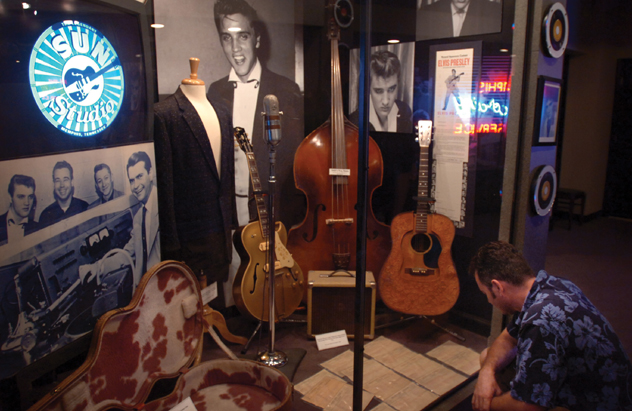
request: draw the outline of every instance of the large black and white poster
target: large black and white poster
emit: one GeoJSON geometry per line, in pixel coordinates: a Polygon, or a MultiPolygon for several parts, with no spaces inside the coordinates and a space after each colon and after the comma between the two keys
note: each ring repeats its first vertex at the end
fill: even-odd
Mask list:
{"type": "MultiPolygon", "coordinates": [[[[412,112],[414,72],[414,43],[398,43],[371,47],[370,67],[369,120],[371,131],[409,133],[413,133],[413,117],[412,112]]],[[[352,49],[350,55],[350,73],[349,102],[350,120],[356,124],[358,120],[359,82],[360,54],[358,49],[352,49]]]]}
{"type": "Polygon", "coordinates": [[[128,304],[143,273],[160,260],[159,225],[153,142],[134,145],[0,162],[0,211],[6,211],[0,217],[0,365],[0,379],[12,375],[21,368],[90,332],[98,319],[105,312],[128,304]],[[143,225],[145,229],[144,243],[141,232],[143,225]]]}
{"type": "Polygon", "coordinates": [[[502,0],[422,0],[418,2],[419,6],[417,13],[417,40],[425,40],[468,36],[500,32],[502,20],[502,0]]]}

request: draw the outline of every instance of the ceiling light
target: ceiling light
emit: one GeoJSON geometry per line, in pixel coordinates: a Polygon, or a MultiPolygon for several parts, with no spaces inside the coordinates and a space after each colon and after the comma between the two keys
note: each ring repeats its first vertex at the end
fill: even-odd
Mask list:
{"type": "Polygon", "coordinates": [[[30,9],[31,7],[31,5],[29,3],[25,2],[23,2],[22,5],[23,9],[30,9]]]}
{"type": "Polygon", "coordinates": [[[164,28],[164,24],[156,23],[152,24],[151,23],[151,27],[155,29],[157,29],[164,28]]]}
{"type": "Polygon", "coordinates": [[[241,28],[237,27],[233,27],[226,29],[230,32],[237,32],[241,31],[241,28]]]}
{"type": "Polygon", "coordinates": [[[396,39],[393,39],[386,41],[390,44],[396,44],[400,43],[400,40],[396,39]]]}

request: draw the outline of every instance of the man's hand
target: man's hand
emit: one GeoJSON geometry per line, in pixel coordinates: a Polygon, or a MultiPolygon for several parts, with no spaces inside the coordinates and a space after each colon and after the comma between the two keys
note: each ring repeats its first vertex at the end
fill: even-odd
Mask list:
{"type": "Polygon", "coordinates": [[[81,279],[81,283],[83,284],[87,284],[89,282],[93,280],[97,273],[97,263],[93,263],[95,264],[87,264],[79,266],[79,278],[81,279]]]}
{"type": "MultiPolygon", "coordinates": [[[[496,380],[495,375],[496,370],[501,370],[506,366],[515,358],[517,341],[504,329],[488,349],[481,354],[481,370],[480,370],[472,401],[473,409],[477,411],[490,411],[493,398],[501,396],[503,393],[496,380]]],[[[512,407],[507,409],[513,410],[512,407]]],[[[507,397],[511,399],[508,394],[507,397]]]]}
{"type": "Polygon", "coordinates": [[[475,411],[488,411],[490,410],[492,398],[499,396],[502,392],[495,378],[495,374],[492,368],[482,368],[479,374],[472,400],[472,406],[475,411]]]}

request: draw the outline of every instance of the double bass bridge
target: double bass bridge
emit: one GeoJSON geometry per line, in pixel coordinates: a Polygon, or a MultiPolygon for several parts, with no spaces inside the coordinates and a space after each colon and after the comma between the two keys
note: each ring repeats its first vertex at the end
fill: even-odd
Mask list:
{"type": "Polygon", "coordinates": [[[327,225],[343,224],[350,225],[354,223],[354,219],[352,218],[343,218],[339,219],[331,218],[330,219],[326,219],[326,225],[327,225]]]}

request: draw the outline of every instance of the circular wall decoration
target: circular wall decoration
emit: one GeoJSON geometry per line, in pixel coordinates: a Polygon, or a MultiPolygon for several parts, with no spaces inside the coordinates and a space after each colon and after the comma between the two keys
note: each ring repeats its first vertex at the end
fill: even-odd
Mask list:
{"type": "Polygon", "coordinates": [[[95,28],[77,21],[63,21],[50,27],[42,33],[35,44],[30,57],[29,72],[31,89],[40,110],[50,123],[63,132],[78,137],[88,137],[102,132],[113,122],[120,109],[124,94],[124,79],[123,70],[116,52],[109,41],[95,28]]]}
{"type": "Polygon", "coordinates": [[[543,27],[544,51],[549,57],[560,58],[564,53],[567,46],[569,35],[569,25],[567,12],[563,4],[558,2],[553,4],[549,9],[544,18],[543,27]]]}
{"type": "Polygon", "coordinates": [[[537,168],[532,182],[531,191],[531,195],[533,203],[533,210],[537,215],[544,216],[550,212],[553,206],[556,195],[557,185],[556,173],[553,167],[549,165],[545,165],[537,168]]]}

